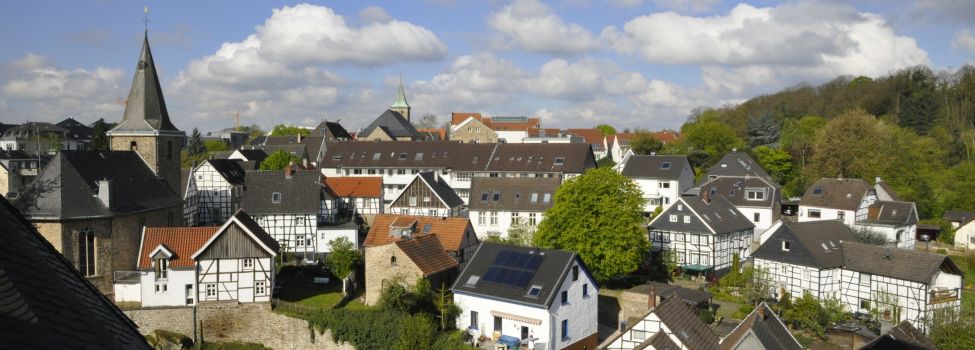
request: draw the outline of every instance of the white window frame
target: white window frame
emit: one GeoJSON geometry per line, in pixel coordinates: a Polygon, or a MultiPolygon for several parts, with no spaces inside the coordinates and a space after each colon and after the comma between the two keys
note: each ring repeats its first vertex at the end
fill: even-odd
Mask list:
{"type": "Polygon", "coordinates": [[[208,300],[211,297],[217,297],[217,285],[214,283],[209,283],[205,285],[205,296],[208,300]]]}
{"type": "Polygon", "coordinates": [[[678,215],[670,215],[669,217],[669,221],[673,223],[679,222],[678,221],[678,215]]]}
{"type": "Polygon", "coordinates": [[[255,295],[258,296],[262,296],[266,295],[266,281],[255,281],[255,295]]]}

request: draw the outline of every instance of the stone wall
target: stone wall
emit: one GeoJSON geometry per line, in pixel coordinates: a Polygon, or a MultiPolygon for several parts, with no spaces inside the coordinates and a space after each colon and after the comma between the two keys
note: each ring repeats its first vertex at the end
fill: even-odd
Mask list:
{"type": "Polygon", "coordinates": [[[384,286],[389,282],[396,282],[401,283],[408,288],[413,286],[417,280],[424,276],[415,263],[394,244],[387,244],[381,246],[369,247],[365,248],[365,296],[367,305],[374,305],[378,302],[384,286]],[[395,257],[395,264],[391,263],[395,257]]]}
{"type": "MultiPolygon", "coordinates": [[[[273,313],[269,303],[239,304],[235,302],[213,302],[200,304],[197,308],[197,326],[202,320],[203,336],[205,341],[212,342],[220,341],[225,342],[233,341],[258,343],[273,349],[319,349],[354,350],[353,346],[347,343],[339,344],[334,343],[328,330],[323,334],[312,334],[307,321],[273,313]]],[[[193,338],[193,309],[186,307],[178,308],[159,308],[124,311],[139,327],[140,332],[147,334],[159,329],[180,333],[193,338]]]]}

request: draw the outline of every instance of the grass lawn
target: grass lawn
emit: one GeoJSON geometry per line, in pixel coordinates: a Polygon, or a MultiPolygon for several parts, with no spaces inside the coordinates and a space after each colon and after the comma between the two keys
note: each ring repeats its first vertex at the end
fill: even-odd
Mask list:
{"type": "Polygon", "coordinates": [[[331,308],[338,304],[342,298],[341,289],[342,287],[341,282],[333,278],[328,285],[324,285],[312,282],[315,277],[325,277],[326,275],[322,270],[312,266],[304,266],[300,267],[288,266],[281,271],[278,276],[280,283],[281,289],[277,292],[276,297],[283,301],[301,304],[307,306],[326,308],[331,308]]]}
{"type": "Polygon", "coordinates": [[[962,292],[962,310],[970,310],[975,312],[975,291],[967,290],[962,292]]]}

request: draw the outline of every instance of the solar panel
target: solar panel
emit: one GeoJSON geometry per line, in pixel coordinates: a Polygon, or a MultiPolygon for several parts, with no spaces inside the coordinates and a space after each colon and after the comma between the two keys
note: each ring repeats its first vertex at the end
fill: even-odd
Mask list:
{"type": "Polygon", "coordinates": [[[528,263],[525,268],[534,271],[536,271],[540,265],[542,260],[542,257],[538,255],[531,255],[528,263]]]}
{"type": "Polygon", "coordinates": [[[531,257],[530,255],[521,253],[520,255],[519,253],[518,259],[514,266],[512,267],[521,268],[525,268],[531,257]]]}
{"type": "Polygon", "coordinates": [[[523,288],[527,286],[531,280],[533,276],[533,273],[527,272],[523,272],[521,276],[519,278],[516,283],[516,287],[523,288]]]}
{"type": "Polygon", "coordinates": [[[521,271],[513,270],[509,270],[509,273],[503,282],[507,285],[515,285],[518,280],[522,274],[522,272],[521,271]]]}
{"type": "Polygon", "coordinates": [[[507,257],[509,253],[508,251],[503,251],[498,254],[496,258],[492,264],[495,265],[501,265],[502,263],[507,257]]]}
{"type": "Polygon", "coordinates": [[[519,255],[519,253],[515,252],[510,252],[503,263],[504,266],[514,267],[516,262],[517,262],[519,255]]]}
{"type": "Polygon", "coordinates": [[[514,251],[501,251],[496,257],[486,274],[480,279],[486,282],[517,288],[526,288],[531,281],[537,269],[540,267],[543,257],[538,255],[514,251]]]}
{"type": "Polygon", "coordinates": [[[505,284],[504,282],[508,277],[512,270],[504,268],[499,268],[499,271],[495,279],[496,282],[500,284],[505,284]]]}
{"type": "Polygon", "coordinates": [[[499,269],[495,267],[490,267],[487,272],[483,278],[486,282],[495,283],[496,283],[496,279],[498,272],[499,269]]]}

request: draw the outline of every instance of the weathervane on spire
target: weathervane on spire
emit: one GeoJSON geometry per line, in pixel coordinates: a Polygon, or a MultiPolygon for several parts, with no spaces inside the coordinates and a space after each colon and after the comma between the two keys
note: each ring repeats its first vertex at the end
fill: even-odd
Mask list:
{"type": "Polygon", "coordinates": [[[148,14],[149,10],[148,6],[145,6],[144,9],[144,18],[143,22],[145,27],[146,32],[148,29],[148,24],[150,21],[148,18],[148,14]]]}

